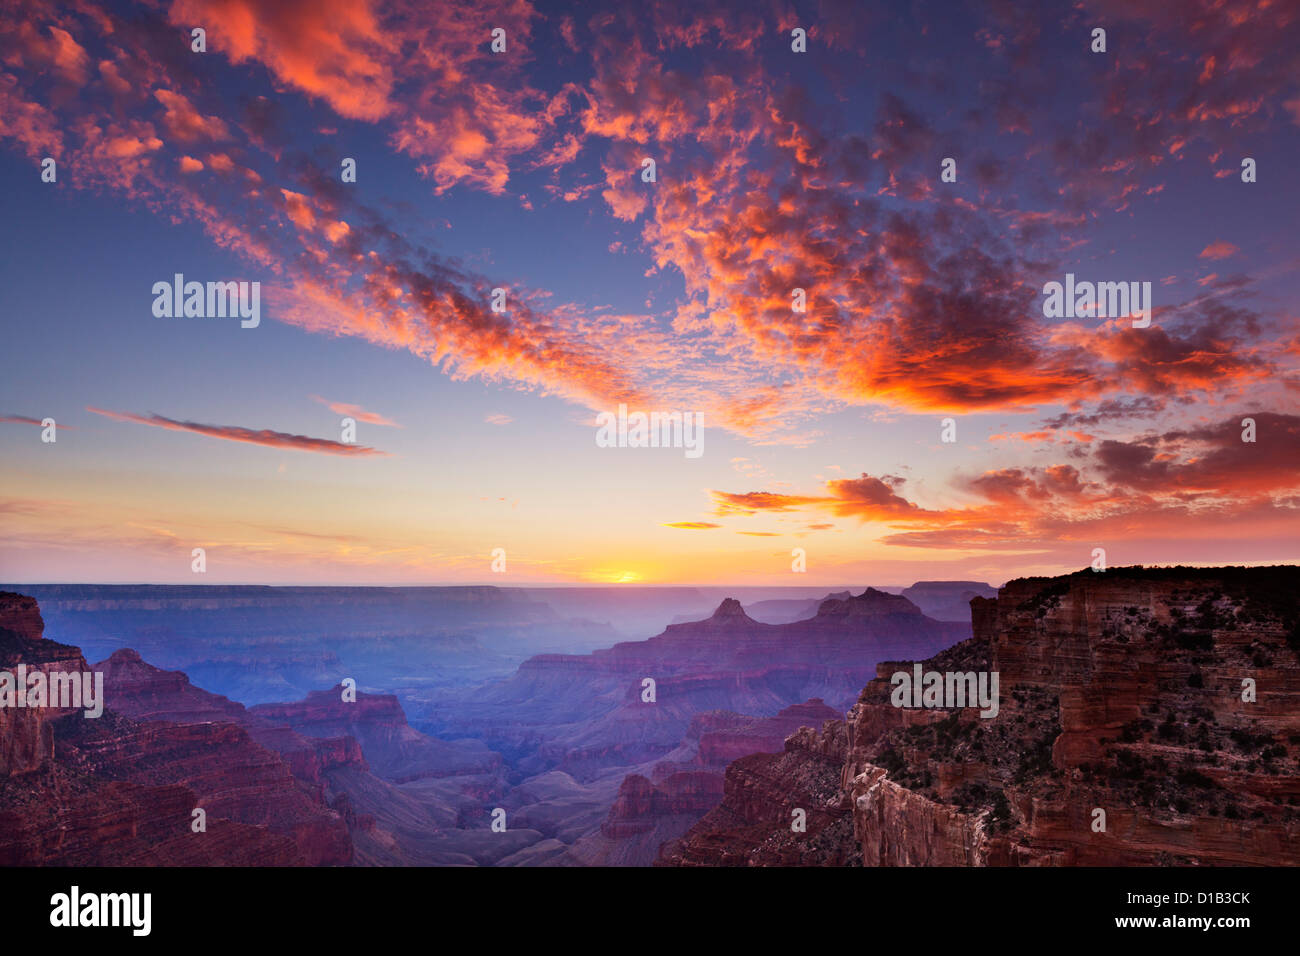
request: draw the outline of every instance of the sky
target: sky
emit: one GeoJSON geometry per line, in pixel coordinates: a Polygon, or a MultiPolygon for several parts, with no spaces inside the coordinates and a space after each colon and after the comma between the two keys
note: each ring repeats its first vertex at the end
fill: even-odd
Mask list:
{"type": "Polygon", "coordinates": [[[0,382],[0,580],[16,583],[895,585],[930,579],[1003,580],[1087,568],[1101,548],[1107,565],[1295,563],[1300,557],[1300,242],[1299,2],[1233,0],[955,3],[371,3],[364,0],[218,0],[53,4],[6,5],[0,29],[0,267],[4,344],[0,382]],[[156,315],[153,285],[184,280],[259,282],[261,321],[156,315]],[[619,409],[703,415],[703,450],[599,446],[596,416],[619,409]],[[1124,315],[1047,317],[1045,284],[1076,281],[1151,283],[1150,325],[1124,315]]]}

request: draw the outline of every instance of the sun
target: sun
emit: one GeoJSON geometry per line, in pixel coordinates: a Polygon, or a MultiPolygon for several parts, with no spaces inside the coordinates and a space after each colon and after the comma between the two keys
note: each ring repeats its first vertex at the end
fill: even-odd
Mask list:
{"type": "Polygon", "coordinates": [[[624,566],[616,565],[612,567],[592,568],[587,570],[581,574],[582,578],[593,583],[608,584],[629,584],[643,582],[646,576],[642,571],[632,570],[624,566]]]}

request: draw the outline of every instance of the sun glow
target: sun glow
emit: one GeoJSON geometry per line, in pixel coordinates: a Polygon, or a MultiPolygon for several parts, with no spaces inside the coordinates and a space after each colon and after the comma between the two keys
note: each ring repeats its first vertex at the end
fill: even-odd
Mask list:
{"type": "Polygon", "coordinates": [[[608,584],[629,584],[643,581],[644,577],[640,572],[622,569],[595,569],[582,576],[590,581],[608,584]]]}

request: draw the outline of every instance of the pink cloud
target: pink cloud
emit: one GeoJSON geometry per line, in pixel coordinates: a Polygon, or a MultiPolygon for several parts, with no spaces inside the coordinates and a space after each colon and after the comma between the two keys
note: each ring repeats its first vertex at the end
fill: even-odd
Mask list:
{"type": "Polygon", "coordinates": [[[353,418],[359,422],[384,426],[401,428],[402,426],[394,421],[378,413],[370,412],[357,405],[348,403],[330,401],[317,395],[310,395],[311,399],[328,407],[337,414],[353,418]]]}
{"type": "Polygon", "coordinates": [[[374,448],[264,429],[256,430],[235,426],[212,425],[176,420],[157,415],[142,416],[129,413],[111,411],[87,406],[88,411],[118,421],[151,426],[170,430],[183,431],[220,439],[284,449],[355,457],[382,456],[388,454],[374,448]]]}
{"type": "Polygon", "coordinates": [[[1206,246],[1199,254],[1199,258],[1216,260],[1228,258],[1236,254],[1240,251],[1237,246],[1229,242],[1222,240],[1217,240],[1206,246]]]}

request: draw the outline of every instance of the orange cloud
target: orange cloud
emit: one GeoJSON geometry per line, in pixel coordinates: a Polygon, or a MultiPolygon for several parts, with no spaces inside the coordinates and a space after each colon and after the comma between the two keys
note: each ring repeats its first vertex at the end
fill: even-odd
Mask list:
{"type": "Polygon", "coordinates": [[[1048,431],[1037,431],[1033,432],[1021,432],[1005,434],[997,434],[989,436],[989,441],[1006,441],[1015,440],[1027,443],[1036,443],[1047,442],[1055,440],[1055,433],[1048,431]]]}
{"type": "Polygon", "coordinates": [[[154,97],[165,107],[162,119],[162,126],[172,138],[182,142],[190,143],[200,140],[221,140],[229,137],[229,130],[221,119],[215,116],[205,116],[196,109],[185,96],[164,89],[154,90],[154,97]]]}
{"type": "Polygon", "coordinates": [[[209,49],[227,55],[234,64],[254,59],[264,64],[282,82],[328,102],[341,116],[362,120],[376,120],[388,114],[392,108],[389,100],[394,80],[389,58],[398,41],[381,29],[369,0],[281,0],[269,5],[247,0],[174,0],[167,15],[173,25],[187,29],[199,23],[207,30],[209,49]]]}
{"type": "Polygon", "coordinates": [[[925,509],[901,496],[902,479],[870,477],[826,482],[824,495],[711,492],[719,514],[778,513],[811,510],[900,528],[879,539],[884,545],[983,550],[1059,549],[1062,542],[1121,540],[1165,541],[1217,535],[1282,542],[1300,531],[1300,503],[1295,484],[1295,449],[1300,446],[1300,416],[1266,412],[1232,416],[1215,424],[1128,441],[1104,440],[1079,455],[1083,468],[1070,464],[992,470],[956,481],[960,490],[978,496],[978,503],[960,508],[925,509]],[[1243,442],[1243,417],[1254,420],[1256,441],[1243,442]]]}
{"type": "Polygon", "coordinates": [[[286,203],[286,215],[300,230],[309,231],[315,229],[316,219],[309,198],[303,194],[282,188],[280,191],[286,203]]]}
{"type": "MultiPolygon", "coordinates": [[[[1023,241],[1059,230],[1070,243],[1090,221],[1073,201],[1141,172],[1145,162],[1133,149],[1107,151],[1097,181],[1071,176],[1060,209],[1019,208],[1005,157],[981,156],[962,166],[985,194],[979,203],[944,200],[915,169],[947,133],[900,95],[887,95],[860,135],[835,134],[798,89],[770,71],[761,41],[772,29],[763,16],[741,7],[721,16],[684,6],[596,14],[588,24],[550,25],[578,41],[593,70],[589,79],[536,90],[525,73],[533,30],[549,23],[523,0],[497,0],[469,8],[293,1],[269,5],[243,0],[174,0],[166,13],[172,25],[206,24],[213,53],[243,65],[262,64],[285,95],[314,96],[344,117],[377,124],[389,147],[411,157],[440,193],[460,184],[502,194],[518,166],[553,174],[544,191],[580,201],[603,188],[607,218],[635,222],[653,273],[679,274],[686,290],[674,316],[620,316],[620,327],[595,321],[595,309],[543,306],[542,290],[512,289],[513,308],[504,317],[484,308],[485,292],[503,282],[409,247],[400,213],[367,208],[310,163],[284,163],[268,96],[243,111],[211,103],[221,92],[179,69],[113,10],[55,16],[43,7],[24,8],[11,35],[0,35],[7,72],[0,76],[0,131],[33,157],[63,145],[79,170],[73,185],[117,187],[165,217],[198,221],[214,241],[277,274],[278,317],[305,328],[411,350],[455,377],[477,376],[603,408],[627,397],[672,395],[672,404],[700,408],[718,425],[767,440],[809,443],[815,436],[802,422],[840,406],[873,404],[917,411],[1009,410],[1093,400],[1112,394],[1208,395],[1268,381],[1277,372],[1244,313],[1217,330],[1208,306],[1180,326],[1168,306],[1150,330],[1045,326],[1037,294],[1043,258],[1023,241]],[[55,28],[95,49],[100,78],[75,102],[49,98],[30,68],[39,56],[53,63],[55,28]],[[735,55],[727,64],[695,69],[678,54],[717,43],[735,55]],[[562,182],[557,169],[596,149],[602,174],[562,182]],[[487,29],[497,24],[507,28],[513,55],[495,58],[486,48],[487,29]],[[177,142],[226,139],[219,150],[180,155],[177,142]],[[660,164],[657,184],[640,182],[640,160],[650,154],[660,164]],[[807,312],[791,309],[794,287],[808,294],[807,312]],[[205,167],[219,175],[177,177],[205,167]]],[[[1240,89],[1219,99],[1218,83],[1242,81],[1238,58],[1216,51],[1212,110],[1244,119],[1240,89]]],[[[1005,24],[983,36],[1008,55],[1025,39],[1005,24]]],[[[1029,130],[1027,119],[1014,110],[994,116],[1000,128],[1029,130]]],[[[1165,156],[1172,138],[1161,137],[1141,154],[1165,156]]],[[[1185,153],[1197,142],[1195,130],[1179,129],[1185,153]]],[[[1264,33],[1257,25],[1248,31],[1253,56],[1264,33]]],[[[1206,31],[1220,43],[1223,25],[1213,18],[1206,31]]],[[[1106,110],[1123,117],[1121,90],[1106,110]]]]}

